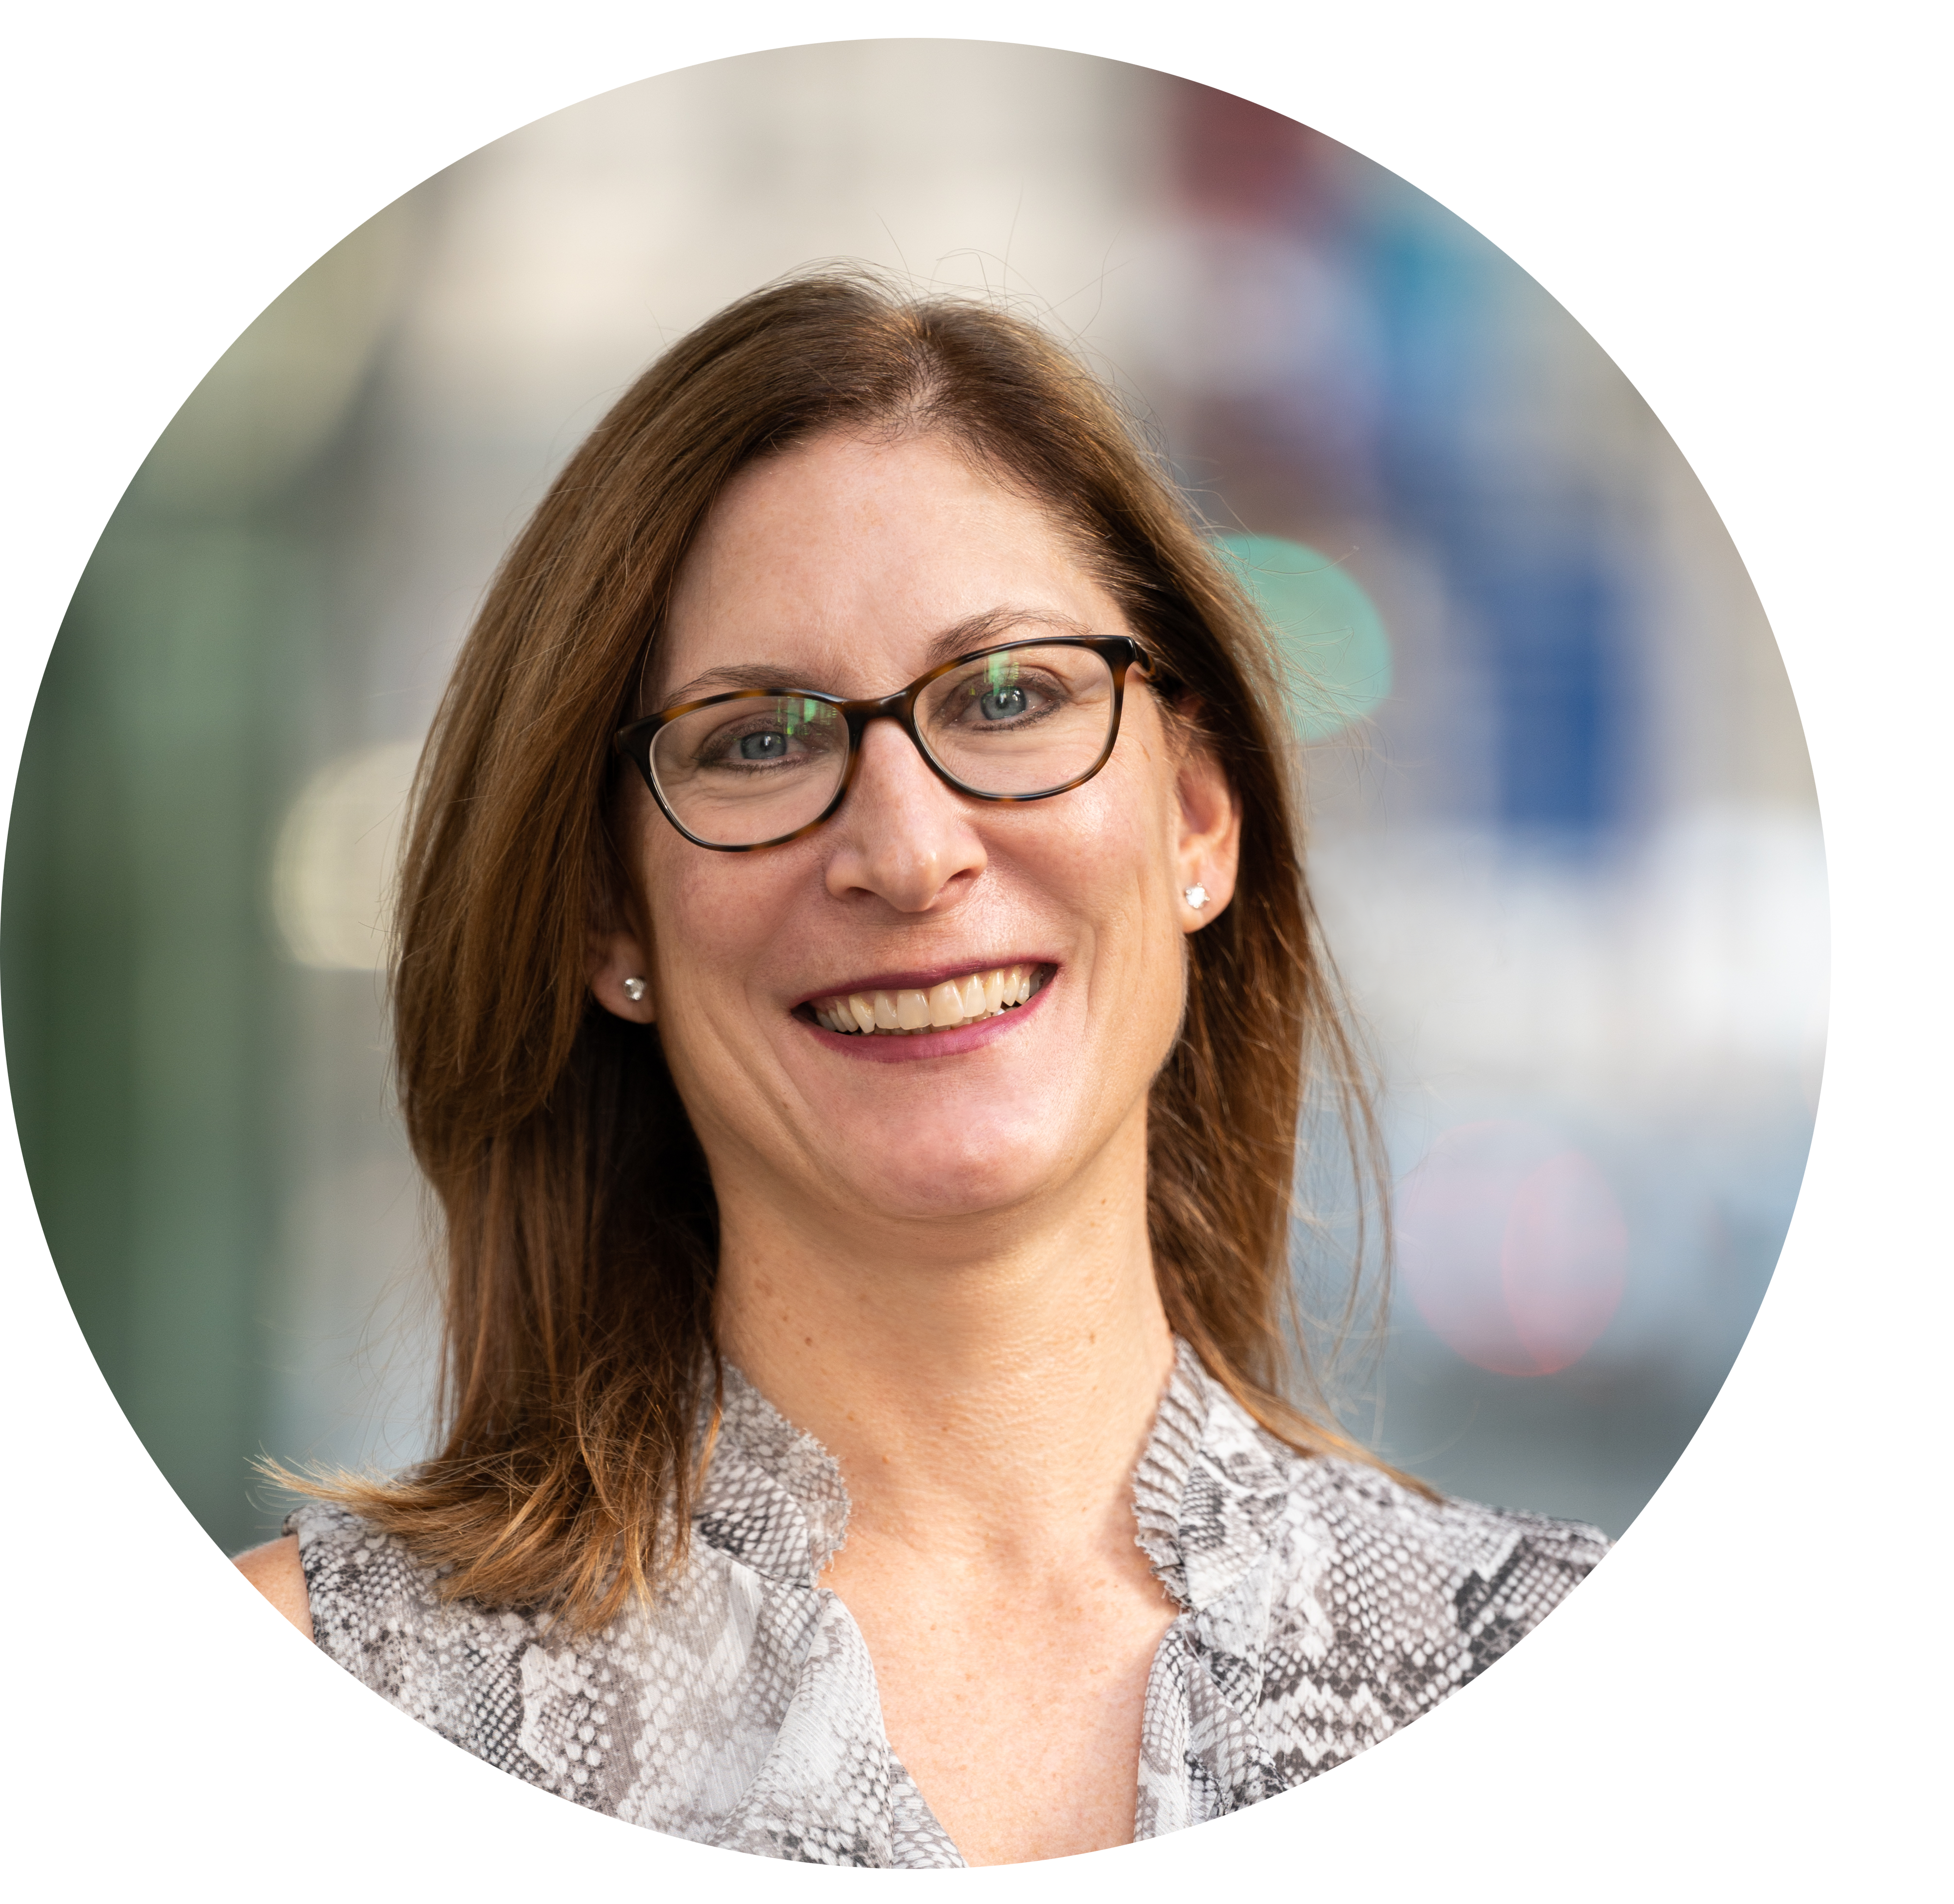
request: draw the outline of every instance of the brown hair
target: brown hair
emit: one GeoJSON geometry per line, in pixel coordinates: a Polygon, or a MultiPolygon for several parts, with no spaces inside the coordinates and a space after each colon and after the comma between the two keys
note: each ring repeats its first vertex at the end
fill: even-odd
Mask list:
{"type": "Polygon", "coordinates": [[[495,1604],[550,1607],[576,1626],[601,1623],[677,1563],[689,1527],[698,1426],[717,1389],[712,1315],[718,1215],[708,1170],[652,1029],[625,1023],[596,1005],[586,982],[590,933],[632,903],[612,828],[611,731],[629,715],[640,664],[688,548],[713,501],[743,465],[822,431],[942,434],[1052,511],[1222,759],[1242,806],[1240,874],[1232,904],[1189,941],[1185,1020],[1149,1101],[1149,1223],[1158,1285],[1170,1325],[1260,1422],[1294,1447],[1366,1457],[1335,1428],[1296,1312],[1291,1261],[1300,1126],[1313,1098],[1341,1125],[1337,1152],[1353,1168],[1359,1236],[1335,1338],[1359,1313],[1365,1188],[1377,1179],[1378,1133],[1305,885],[1279,691],[1265,630],[1173,485],[1101,382],[1032,324],[986,303],[908,298],[864,272],[827,271],[776,284],[734,303],[675,344],[625,394],[570,459],[501,566],[460,658],[423,757],[401,869],[393,995],[399,1088],[410,1142],[445,1213],[446,1330],[439,1452],[403,1478],[310,1481],[448,1569],[444,1589],[495,1604]]]}

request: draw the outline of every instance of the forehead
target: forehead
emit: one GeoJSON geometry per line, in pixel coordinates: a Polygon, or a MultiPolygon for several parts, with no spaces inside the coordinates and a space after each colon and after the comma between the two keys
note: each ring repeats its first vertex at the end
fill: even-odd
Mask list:
{"type": "Polygon", "coordinates": [[[1080,562],[1063,529],[1042,505],[988,475],[942,438],[925,435],[886,444],[832,434],[748,467],[721,493],[683,566],[653,665],[654,690],[663,696],[713,668],[770,663],[795,668],[799,683],[853,693],[890,691],[930,664],[932,641],[959,622],[1006,610],[1064,616],[1098,633],[1125,632],[1118,606],[1080,562]]]}

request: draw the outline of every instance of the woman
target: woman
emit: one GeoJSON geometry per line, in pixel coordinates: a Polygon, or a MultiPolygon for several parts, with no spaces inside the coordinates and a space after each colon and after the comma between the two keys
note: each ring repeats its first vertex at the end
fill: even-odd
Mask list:
{"type": "Polygon", "coordinates": [[[712,319],[656,363],[573,457],[505,563],[460,659],[425,757],[403,873],[394,994],[401,1098],[414,1151],[443,1201],[448,1262],[445,1442],[405,1478],[314,1483],[287,1537],[240,1563],[299,1627],[377,1691],[482,1758],[588,1806],[708,1842],[793,1859],[911,1867],[1043,1858],[1160,1834],[1290,1787],[1400,1726],[1496,1657],[1593,1566],[1594,1530],[1444,1501],[1381,1468],[1284,1390],[1302,1368],[1286,1322],[1300,1114],[1327,1092],[1361,1164],[1375,1145],[1307,900],[1270,664],[1255,617],[1101,387],[1035,329],[987,307],[905,302],[861,275],[823,273],[764,291],[712,319]]]}

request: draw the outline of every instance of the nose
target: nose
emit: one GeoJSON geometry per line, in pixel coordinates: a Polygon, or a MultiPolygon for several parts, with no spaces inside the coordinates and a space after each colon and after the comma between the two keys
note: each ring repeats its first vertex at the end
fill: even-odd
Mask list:
{"type": "Polygon", "coordinates": [[[884,718],[870,721],[862,735],[852,782],[841,806],[827,825],[832,846],[825,874],[828,890],[838,898],[857,892],[872,893],[901,913],[928,912],[972,884],[987,863],[984,847],[968,812],[968,803],[937,777],[897,721],[884,718]]]}

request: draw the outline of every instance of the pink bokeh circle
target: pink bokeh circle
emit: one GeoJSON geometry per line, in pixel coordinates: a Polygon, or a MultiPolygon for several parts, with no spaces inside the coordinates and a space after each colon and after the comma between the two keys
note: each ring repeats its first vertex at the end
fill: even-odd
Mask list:
{"type": "Polygon", "coordinates": [[[1626,1286],[1629,1238],[1626,1221],[1608,1179],[1591,1158],[1550,1130],[1520,1121],[1491,1120],[1458,1126],[1444,1132],[1397,1189],[1396,1216],[1400,1271],[1405,1291],[1427,1324],[1461,1357],[1493,1372],[1524,1378],[1548,1375],[1574,1364],[1593,1346],[1619,1307],[1626,1286]]]}

